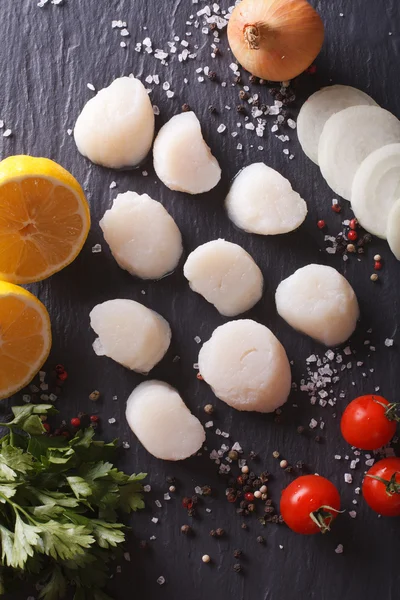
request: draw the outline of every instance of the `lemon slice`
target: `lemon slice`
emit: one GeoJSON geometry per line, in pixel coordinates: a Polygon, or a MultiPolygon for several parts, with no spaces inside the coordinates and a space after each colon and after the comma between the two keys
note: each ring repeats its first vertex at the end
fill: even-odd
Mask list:
{"type": "Polygon", "coordinates": [[[0,162],[0,279],[10,282],[24,284],[41,280],[59,271],[72,262],[80,252],[90,230],[90,211],[82,188],[73,176],[58,164],[46,158],[36,158],[22,155],[10,157],[0,162]]]}
{"type": "Polygon", "coordinates": [[[26,290],[16,285],[5,282],[0,282],[0,400],[8,397],[28,384],[46,360],[51,348],[51,329],[49,316],[45,307],[36,297],[26,290]]]}

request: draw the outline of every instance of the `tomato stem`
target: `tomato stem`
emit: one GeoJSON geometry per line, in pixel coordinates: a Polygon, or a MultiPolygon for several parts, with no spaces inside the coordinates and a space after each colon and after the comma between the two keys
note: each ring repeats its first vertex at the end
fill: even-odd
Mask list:
{"type": "Polygon", "coordinates": [[[345,512],[336,509],[330,506],[323,505],[316,510],[310,513],[310,517],[314,523],[318,526],[321,531],[321,533],[325,533],[330,530],[331,523],[334,518],[334,513],[339,514],[345,512]]]}
{"type": "Polygon", "coordinates": [[[400,483],[396,481],[396,476],[400,473],[395,471],[389,481],[376,475],[367,474],[366,477],[374,479],[384,484],[386,488],[386,492],[389,496],[393,496],[395,494],[400,494],[400,483]]]}
{"type": "Polygon", "coordinates": [[[377,400],[375,396],[372,396],[372,400],[376,403],[383,407],[385,410],[385,415],[388,420],[393,421],[400,422],[400,418],[397,412],[398,403],[393,403],[385,404],[377,400]]]}

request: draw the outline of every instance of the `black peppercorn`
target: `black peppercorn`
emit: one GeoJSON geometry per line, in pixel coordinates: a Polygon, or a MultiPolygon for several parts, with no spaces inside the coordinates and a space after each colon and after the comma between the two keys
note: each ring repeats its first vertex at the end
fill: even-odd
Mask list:
{"type": "Polygon", "coordinates": [[[265,542],[265,538],[261,536],[258,536],[257,538],[257,542],[261,544],[264,544],[265,542]]]}
{"type": "Polygon", "coordinates": [[[241,509],[243,509],[247,508],[248,503],[245,501],[241,501],[239,505],[241,509]]]}
{"type": "Polygon", "coordinates": [[[247,524],[243,522],[241,525],[241,528],[245,530],[249,529],[248,528],[247,524]]]}
{"type": "Polygon", "coordinates": [[[208,77],[211,81],[215,81],[217,78],[217,73],[214,71],[209,71],[207,77],[208,75],[208,77]]]}
{"type": "Polygon", "coordinates": [[[282,515],[279,515],[278,517],[278,521],[280,524],[284,523],[284,519],[283,519],[282,515]]]}
{"type": "Polygon", "coordinates": [[[212,492],[211,487],[206,485],[202,487],[202,492],[203,496],[210,496],[212,492]]]}
{"type": "Polygon", "coordinates": [[[265,506],[264,508],[264,512],[267,514],[272,514],[276,511],[275,510],[273,506],[265,506]]]}
{"type": "Polygon", "coordinates": [[[210,31],[213,31],[217,29],[217,25],[216,23],[213,23],[209,24],[209,27],[210,31]]]}
{"type": "Polygon", "coordinates": [[[176,479],[173,477],[167,476],[166,478],[166,482],[170,485],[174,485],[176,483],[176,479]]]}
{"type": "Polygon", "coordinates": [[[297,461],[295,466],[296,466],[297,469],[302,470],[304,469],[304,462],[300,460],[301,461],[297,461]]]}
{"type": "Polygon", "coordinates": [[[245,113],[246,111],[246,109],[244,105],[237,105],[236,109],[238,113],[245,113]]]}
{"type": "Polygon", "coordinates": [[[256,479],[256,476],[254,472],[250,472],[249,475],[249,479],[252,480],[256,479]]]}
{"type": "Polygon", "coordinates": [[[234,493],[230,493],[226,495],[228,502],[233,503],[235,502],[237,497],[236,493],[232,492],[234,493]]]}
{"type": "Polygon", "coordinates": [[[305,427],[300,425],[300,426],[297,427],[297,433],[302,434],[304,433],[305,429],[305,427]]]}
{"type": "Polygon", "coordinates": [[[234,558],[240,558],[241,554],[242,556],[242,551],[239,549],[235,549],[233,554],[234,558]]]}
{"type": "Polygon", "coordinates": [[[217,112],[216,108],[212,105],[209,105],[208,110],[211,114],[215,114],[217,112]]]}
{"type": "MultiPolygon", "coordinates": [[[[250,451],[249,456],[250,459],[253,460],[257,458],[257,453],[253,451],[250,451]]],[[[263,106],[265,106],[264,104],[263,106]]]]}
{"type": "Polygon", "coordinates": [[[250,84],[254,84],[258,83],[258,78],[256,76],[252,75],[251,74],[249,78],[249,82],[250,84]]]}
{"type": "Polygon", "coordinates": [[[235,572],[240,573],[242,569],[241,565],[239,563],[235,563],[237,564],[234,564],[233,568],[235,572]]]}
{"type": "Polygon", "coordinates": [[[196,512],[194,508],[190,508],[189,510],[188,508],[188,516],[192,517],[195,516],[196,512]]]}
{"type": "Polygon", "coordinates": [[[221,537],[225,535],[225,533],[224,529],[220,528],[219,527],[216,531],[216,533],[217,537],[221,537]]]}
{"type": "Polygon", "coordinates": [[[315,436],[314,440],[316,443],[320,443],[322,441],[321,436],[317,435],[318,436],[315,436]]]}
{"type": "Polygon", "coordinates": [[[250,512],[254,512],[255,510],[255,504],[251,503],[247,506],[247,510],[250,512]]]}
{"type": "Polygon", "coordinates": [[[249,95],[248,93],[243,90],[242,89],[239,93],[239,98],[243,100],[248,100],[250,96],[249,95]]]}
{"type": "Polygon", "coordinates": [[[182,106],[182,112],[187,112],[191,111],[191,109],[189,105],[190,104],[184,103],[182,106]]]}
{"type": "Polygon", "coordinates": [[[261,479],[260,479],[257,478],[253,480],[252,484],[254,488],[258,488],[261,487],[262,483],[261,479]]]}
{"type": "Polygon", "coordinates": [[[214,50],[214,55],[217,56],[221,55],[221,52],[219,48],[217,46],[214,50]]]}
{"type": "Polygon", "coordinates": [[[279,521],[279,517],[277,515],[273,515],[275,516],[272,516],[271,521],[272,523],[277,524],[279,521]]]}
{"type": "Polygon", "coordinates": [[[241,516],[242,515],[246,514],[245,513],[245,512],[242,508],[238,508],[237,510],[236,508],[236,513],[241,516]]]}
{"type": "Polygon", "coordinates": [[[240,84],[242,81],[241,76],[237,76],[234,78],[234,82],[237,84],[240,84]]]}
{"type": "Polygon", "coordinates": [[[249,485],[244,485],[243,488],[243,492],[246,493],[251,491],[252,489],[253,488],[249,485]]]}
{"type": "Polygon", "coordinates": [[[182,533],[187,535],[191,533],[192,530],[190,526],[185,524],[181,526],[181,531],[182,533]]]}
{"type": "Polygon", "coordinates": [[[213,529],[211,530],[209,535],[212,537],[216,537],[217,533],[216,535],[216,530],[213,529]]]}
{"type": "Polygon", "coordinates": [[[272,506],[272,501],[271,499],[267,499],[265,502],[265,506],[272,506]]]}

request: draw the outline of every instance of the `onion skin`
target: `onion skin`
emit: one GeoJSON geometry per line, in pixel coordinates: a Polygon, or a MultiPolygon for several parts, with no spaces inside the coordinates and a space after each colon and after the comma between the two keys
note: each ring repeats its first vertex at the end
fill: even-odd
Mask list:
{"type": "Polygon", "coordinates": [[[292,79],[297,76],[310,66],[320,52],[324,37],[324,28],[321,18],[311,5],[305,0],[242,0],[234,9],[228,24],[228,40],[233,53],[239,63],[252,74],[260,78],[272,81],[284,81],[292,79]]]}

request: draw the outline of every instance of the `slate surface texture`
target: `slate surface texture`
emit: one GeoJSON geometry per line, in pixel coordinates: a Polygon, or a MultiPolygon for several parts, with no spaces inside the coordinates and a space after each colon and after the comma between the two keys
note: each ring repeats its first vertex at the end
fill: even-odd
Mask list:
{"type": "MultiPolygon", "coordinates": [[[[343,481],[349,466],[344,455],[354,456],[339,435],[339,417],[347,401],[380,385],[381,393],[395,402],[399,385],[398,325],[400,313],[400,267],[383,242],[375,241],[365,257],[347,260],[326,253],[323,233],[316,228],[317,219],[326,219],[329,234],[339,233],[342,220],[352,215],[346,202],[340,217],[331,211],[332,194],[317,169],[301,151],[295,130],[281,128],[291,139],[283,144],[270,130],[276,117],[268,117],[263,139],[243,128],[243,116],[236,114],[239,86],[234,86],[225,31],[221,35],[221,57],[211,59],[211,35],[202,34],[203,16],[199,28],[185,24],[207,3],[186,0],[66,0],[60,5],[37,6],[37,0],[0,0],[0,117],[13,132],[9,138],[0,137],[1,158],[19,152],[54,158],[73,173],[83,186],[91,206],[93,225],[83,252],[71,266],[44,282],[30,287],[50,310],[55,341],[47,370],[60,361],[69,371],[69,380],[58,408],[67,420],[81,411],[98,413],[103,423],[102,434],[107,440],[117,437],[131,444],[119,464],[130,471],[147,470],[152,492],[147,495],[148,508],[131,519],[132,533],[128,546],[132,558],[109,584],[116,599],[143,598],[150,600],[395,600],[399,599],[399,520],[378,518],[353,491],[361,482],[365,459],[362,455],[351,486],[343,481]],[[190,291],[181,269],[158,282],[139,282],[118,267],[105,244],[98,223],[117,193],[128,190],[148,193],[166,206],[182,230],[186,254],[204,241],[222,237],[240,244],[256,259],[265,276],[266,288],[262,301],[247,315],[272,328],[284,345],[293,364],[293,380],[299,384],[309,354],[323,355],[326,349],[294,331],[277,316],[273,294],[280,280],[311,261],[338,267],[355,288],[363,316],[350,346],[356,353],[335,388],[337,407],[311,406],[306,393],[293,393],[278,425],[272,415],[240,414],[216,399],[206,384],[196,379],[195,369],[199,347],[194,338],[208,339],[215,327],[227,321],[199,296],[190,291]],[[100,89],[117,77],[132,73],[144,80],[148,75],[159,74],[160,85],[150,84],[152,102],[159,107],[158,128],[188,102],[200,119],[205,137],[222,166],[223,178],[217,189],[195,198],[168,190],[154,175],[151,158],[136,171],[114,172],[91,164],[79,154],[68,132],[86,101],[93,96],[87,82],[100,89]],[[124,419],[125,399],[142,378],[108,359],[96,357],[91,346],[94,339],[87,317],[94,304],[116,297],[135,299],[160,312],[171,324],[174,339],[169,353],[150,375],[176,386],[192,411],[205,423],[204,404],[215,404],[214,427],[206,431],[208,452],[179,464],[164,463],[150,456],[132,435],[124,419]],[[277,502],[281,488],[291,480],[271,457],[276,448],[292,463],[303,459],[310,469],[332,479],[340,488],[344,509],[358,512],[353,520],[347,513],[339,517],[330,535],[303,538],[290,532],[285,526],[269,525],[264,529],[254,516],[248,519],[248,531],[241,530],[242,520],[225,500],[225,486],[208,454],[227,440],[215,434],[216,427],[231,434],[227,444],[238,440],[247,453],[252,449],[260,455],[254,469],[272,471],[271,497],[277,502]],[[250,235],[235,229],[226,216],[222,203],[232,178],[241,167],[262,160],[290,179],[294,188],[308,201],[309,214],[305,223],[293,234],[268,238],[250,235]],[[197,59],[179,63],[180,41],[165,67],[153,55],[135,51],[135,44],[151,37],[153,48],[167,50],[174,36],[187,40],[197,59]],[[192,494],[195,486],[207,484],[214,489],[213,497],[203,500],[193,524],[195,537],[182,537],[179,526],[190,521],[180,503],[183,495],[192,494]],[[311,417],[326,422],[321,445],[314,442],[312,433],[300,437],[295,430],[301,424],[307,427],[311,417]],[[380,284],[374,285],[369,280],[376,251],[385,258],[380,284]],[[169,501],[163,500],[168,475],[178,478],[177,491],[169,501]],[[218,80],[199,82],[197,68],[208,66],[218,74],[218,80]],[[233,550],[242,549],[242,574],[233,572],[233,550]],[[110,25],[113,19],[127,21],[128,38],[110,25]],[[219,541],[209,537],[209,529],[223,527],[228,535],[219,541]],[[87,397],[93,389],[100,389],[103,398],[94,406],[87,397]],[[155,535],[148,551],[139,550],[139,541],[155,535]],[[175,95],[169,100],[161,85],[168,81],[175,95]],[[213,558],[209,566],[200,561],[206,552],[213,558]],[[93,245],[102,243],[103,253],[92,254],[93,245]],[[256,542],[257,534],[266,536],[265,547],[256,542]],[[392,349],[383,344],[387,337],[395,339],[392,349]],[[228,125],[223,135],[216,132],[220,123],[228,125]],[[287,146],[295,157],[292,161],[282,151],[287,146]],[[377,350],[372,353],[364,342],[368,338],[377,350]],[[167,581],[162,587],[155,582],[161,574],[167,581]],[[343,544],[344,554],[334,553],[338,544],[343,544]],[[218,109],[214,116],[208,112],[210,103],[218,109]],[[117,181],[117,188],[109,190],[110,182],[117,181]]],[[[306,96],[329,82],[353,85],[371,94],[378,103],[400,117],[399,82],[400,42],[400,9],[398,0],[313,1],[326,26],[326,39],[314,75],[303,75],[296,83],[297,102],[290,110],[294,117],[306,96]]],[[[273,103],[267,87],[251,86],[265,104],[273,103]]],[[[12,600],[24,600],[33,591],[23,590],[12,600]]],[[[221,0],[221,9],[230,5],[221,0]]]]}

